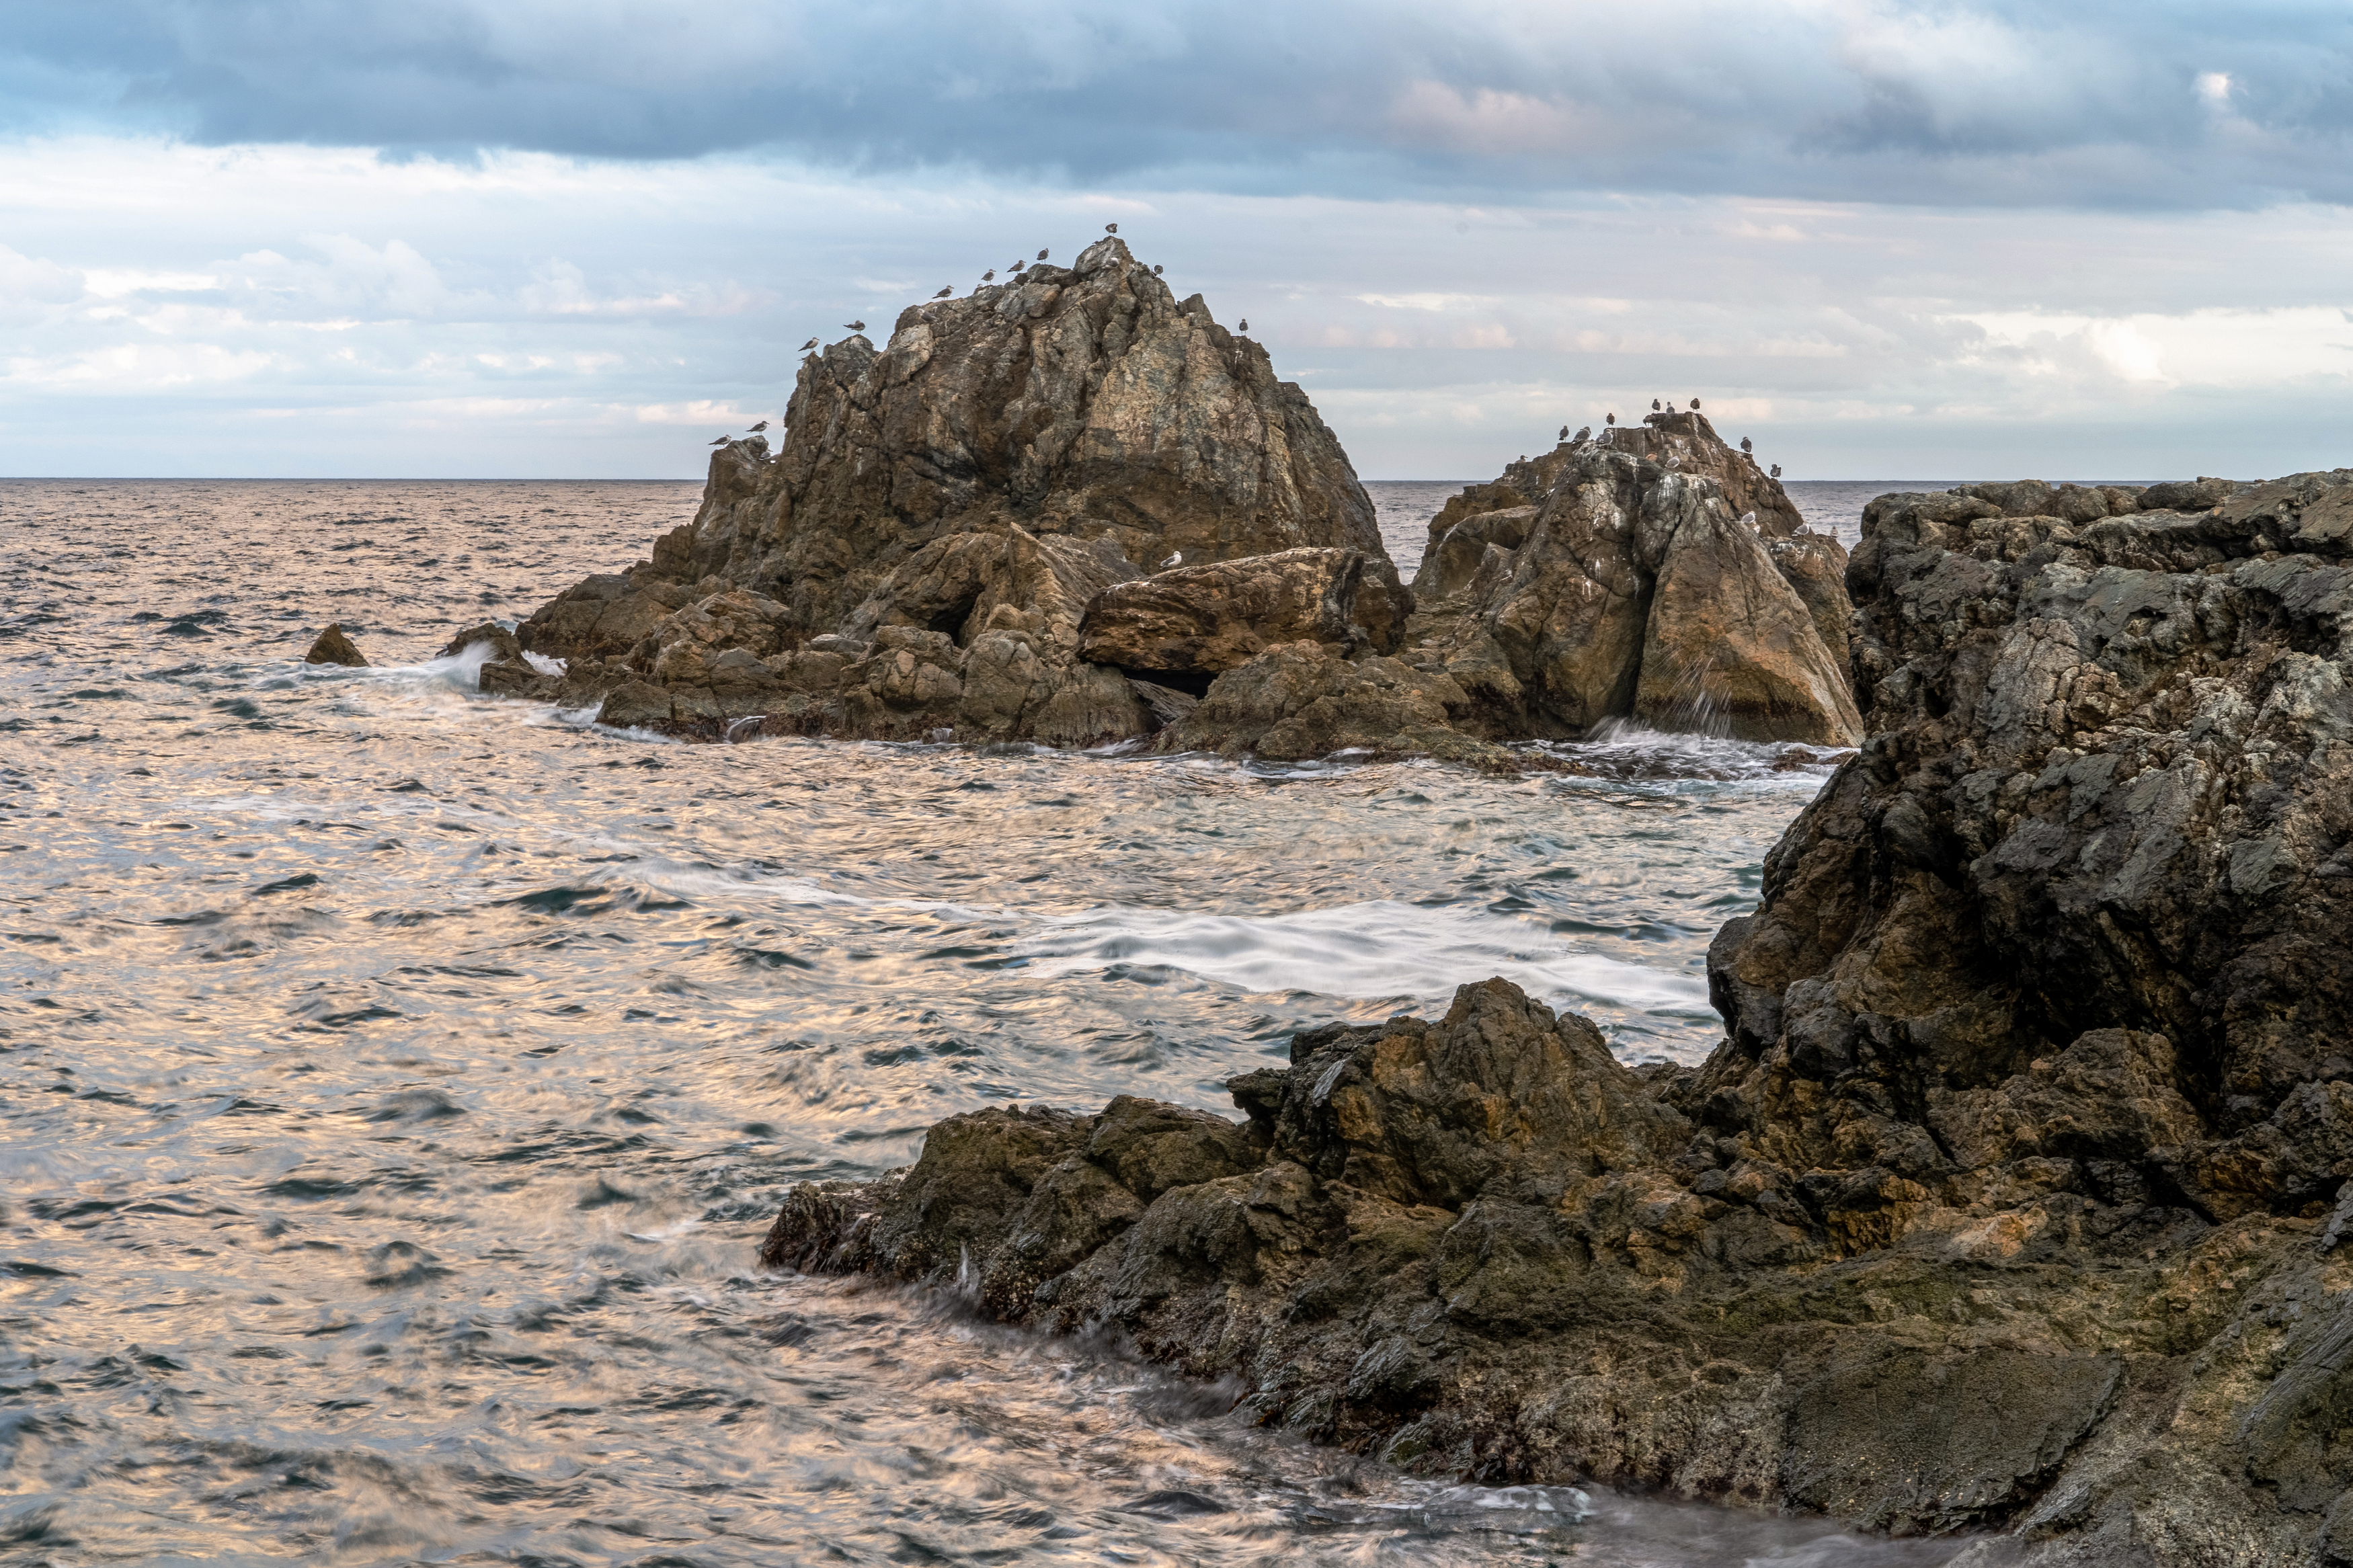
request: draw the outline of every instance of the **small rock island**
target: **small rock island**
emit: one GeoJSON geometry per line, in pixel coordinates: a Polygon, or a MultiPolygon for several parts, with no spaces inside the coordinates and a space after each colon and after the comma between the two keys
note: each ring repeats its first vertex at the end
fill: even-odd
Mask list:
{"type": "Polygon", "coordinates": [[[1862,731],[1843,672],[1848,605],[1838,543],[1808,531],[1779,486],[1692,410],[1569,443],[1456,499],[1438,519],[1413,588],[1403,585],[1348,459],[1300,387],[1276,379],[1264,348],[1219,326],[1198,295],[1181,301],[1114,237],[1075,260],[905,310],[882,350],[855,335],[802,361],[780,452],[755,435],[716,451],[698,517],[657,542],[650,561],[571,587],[517,628],[519,649],[565,664],[563,677],[505,656],[484,666],[482,689],[596,708],[602,721],[705,740],[773,734],[1094,746],[1123,742],[1288,761],[1349,748],[1514,766],[1510,742],[1584,737],[1612,719],[1755,739],[1853,745],[1862,731]]]}

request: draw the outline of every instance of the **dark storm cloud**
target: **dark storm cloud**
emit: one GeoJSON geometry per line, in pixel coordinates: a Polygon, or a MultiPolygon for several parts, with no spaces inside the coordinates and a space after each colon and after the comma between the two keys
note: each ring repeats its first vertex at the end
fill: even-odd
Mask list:
{"type": "Polygon", "coordinates": [[[286,0],[116,0],[111,5],[19,4],[0,50],[0,115],[16,131],[162,131],[206,142],[284,142],[448,152],[499,147],[638,160],[765,150],[847,169],[965,168],[994,176],[1346,195],[1606,188],[1920,202],[2190,206],[2353,199],[2353,13],[2306,6],[1935,5],[1799,0],[1661,0],[1650,5],[1250,4],[1186,0],[1117,8],[987,0],[956,3],[673,5],[663,0],[411,0],[396,7],[286,0]]]}

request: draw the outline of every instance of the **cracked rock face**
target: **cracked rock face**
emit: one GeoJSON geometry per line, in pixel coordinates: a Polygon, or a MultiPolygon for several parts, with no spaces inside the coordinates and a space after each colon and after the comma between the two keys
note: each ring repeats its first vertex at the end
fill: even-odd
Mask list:
{"type": "Polygon", "coordinates": [[[1415,584],[1419,612],[1407,632],[1413,663],[1448,675],[1472,699],[1464,727],[1493,737],[1582,738],[1614,720],[1749,740],[1852,745],[1862,731],[1847,684],[1844,552],[1829,537],[1807,533],[1779,485],[1720,440],[1701,414],[1682,412],[1570,444],[1454,499],[1431,524],[1431,540],[1415,584]]]}
{"type": "Polygon", "coordinates": [[[1107,587],[1088,605],[1078,647],[1082,658],[1139,674],[1213,676],[1245,663],[1271,646],[1301,641],[1332,645],[1344,652],[1394,652],[1413,602],[1388,562],[1350,550],[1304,548],[1196,567],[1182,567],[1107,587]]]}
{"type": "MultiPolygon", "coordinates": [[[[1409,1466],[1493,1482],[1600,1480],[1764,1508],[1808,1508],[1895,1532],[2003,1530],[1960,1562],[2079,1567],[2353,1563],[2353,469],[2241,487],[2209,480],[2129,492],[2022,483],[1874,501],[1849,573],[1868,741],[1768,857],[1763,905],[1718,934],[1708,969],[1729,1037],[1702,1069],[1625,1068],[1585,1020],[1556,1016],[1500,980],[1462,987],[1445,1018],[1303,1032],[1288,1058],[1229,1080],[1242,1121],[1124,1098],[1099,1114],[992,1109],[944,1122],[909,1172],[793,1191],[765,1244],[768,1264],[943,1282],[962,1273],[998,1317],[1055,1330],[1109,1323],[1185,1371],[1245,1382],[1244,1414],[1409,1466]]],[[[1309,643],[1275,648],[1219,677],[1207,700],[1296,722],[1329,695],[1323,676],[1286,683],[1274,666],[1335,657],[1309,643]]],[[[1372,699],[1451,709],[1435,683],[1372,699]]]]}

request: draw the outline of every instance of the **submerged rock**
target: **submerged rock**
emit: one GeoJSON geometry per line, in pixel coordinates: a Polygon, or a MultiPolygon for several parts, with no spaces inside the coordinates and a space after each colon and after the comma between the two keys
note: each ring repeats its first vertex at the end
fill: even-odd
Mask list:
{"type": "MultiPolygon", "coordinates": [[[[1622,1068],[1589,1023],[1553,1014],[1500,979],[1461,988],[1445,1018],[1310,1030],[1228,1086],[1244,1122],[1123,1098],[1098,1114],[989,1109],[940,1124],[914,1167],[875,1182],[794,1188],[763,1248],[767,1265],[968,1283],[993,1314],[1054,1331],[1111,1325],[1169,1364],[1244,1384],[1243,1414],[1416,1468],[1493,1484],[1592,1479],[1761,1508],[1807,1508],[1897,1533],[2005,1530],[1964,1560],[2038,1565],[2342,1564],[2353,1542],[2353,1001],[2345,936],[2353,921],[2353,469],[2233,488],[1988,486],[1875,500],[1850,572],[1869,740],[1767,858],[1763,904],[1718,933],[1708,971],[1729,1037],[1701,1069],[1622,1068]]],[[[1290,724],[1378,658],[1348,661],[1313,643],[1271,649],[1219,677],[1197,710],[1290,724]]],[[[1715,517],[1658,504],[1626,513],[1635,549],[1676,553],[1657,521],[1715,517]]],[[[1388,700],[1427,706],[1398,725],[1451,712],[1436,683],[1388,700]]],[[[1605,460],[1578,483],[1617,482],[1605,460]]]]}
{"type": "Polygon", "coordinates": [[[316,637],[305,656],[304,662],[311,664],[326,664],[355,668],[367,666],[368,662],[339,623],[330,623],[316,637]]]}

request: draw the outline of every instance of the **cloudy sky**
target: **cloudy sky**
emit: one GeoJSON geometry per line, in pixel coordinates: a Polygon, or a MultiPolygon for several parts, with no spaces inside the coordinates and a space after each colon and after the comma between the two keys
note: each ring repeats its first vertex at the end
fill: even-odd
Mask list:
{"type": "Polygon", "coordinates": [[[1024,1],[402,0],[14,1],[0,45],[0,474],[691,477],[710,437],[780,412],[797,346],[1047,247],[1067,258],[1110,222],[1184,294],[1198,289],[1307,387],[1366,478],[1481,478],[1569,425],[1692,395],[1798,478],[2246,476],[2353,463],[2353,7],[2336,4],[1910,4],[1904,0],[1584,0],[1056,5],[1024,1]]]}

